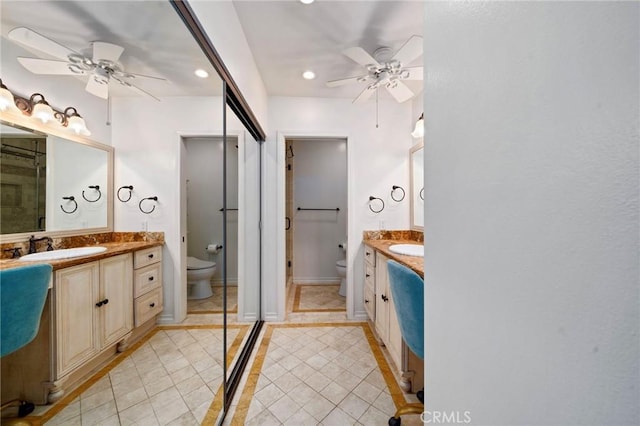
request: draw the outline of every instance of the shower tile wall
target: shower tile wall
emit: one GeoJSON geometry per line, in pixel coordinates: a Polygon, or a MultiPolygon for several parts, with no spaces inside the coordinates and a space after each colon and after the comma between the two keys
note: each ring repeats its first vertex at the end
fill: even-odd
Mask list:
{"type": "MultiPolygon", "coordinates": [[[[46,182],[46,159],[45,155],[46,145],[46,138],[38,139],[38,150],[43,155],[37,155],[32,151],[36,151],[36,140],[32,138],[8,138],[3,135],[2,140],[2,153],[0,159],[0,198],[1,211],[0,224],[0,233],[4,234],[26,232],[38,229],[38,216],[45,216],[46,182]],[[36,165],[38,161],[40,165],[40,179],[36,184],[36,165]]],[[[44,221],[40,224],[44,227],[44,221]]]]}

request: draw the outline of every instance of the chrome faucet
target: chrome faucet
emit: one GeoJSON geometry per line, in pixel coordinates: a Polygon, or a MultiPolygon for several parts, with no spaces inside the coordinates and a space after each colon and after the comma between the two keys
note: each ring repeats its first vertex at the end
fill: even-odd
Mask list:
{"type": "Polygon", "coordinates": [[[28,252],[29,254],[38,252],[37,251],[37,247],[36,243],[43,241],[47,241],[47,251],[52,251],[53,249],[52,244],[53,240],[49,237],[45,236],[40,238],[35,238],[33,234],[29,239],[29,248],[28,252]]]}

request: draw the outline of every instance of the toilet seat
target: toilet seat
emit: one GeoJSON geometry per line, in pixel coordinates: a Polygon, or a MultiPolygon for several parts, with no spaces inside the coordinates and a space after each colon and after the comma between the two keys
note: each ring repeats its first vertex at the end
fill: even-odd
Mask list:
{"type": "Polygon", "coordinates": [[[217,266],[215,262],[213,262],[205,261],[197,258],[188,256],[187,259],[187,270],[196,270],[209,268],[217,266]]]}
{"type": "Polygon", "coordinates": [[[340,267],[345,267],[346,269],[346,259],[342,259],[344,260],[340,260],[336,262],[336,265],[340,267]]]}

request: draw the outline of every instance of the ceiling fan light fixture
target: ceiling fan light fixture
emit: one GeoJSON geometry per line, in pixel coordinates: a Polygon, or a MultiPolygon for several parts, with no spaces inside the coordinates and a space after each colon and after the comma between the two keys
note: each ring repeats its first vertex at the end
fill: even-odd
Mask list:
{"type": "Polygon", "coordinates": [[[311,70],[307,70],[302,73],[302,77],[307,80],[312,80],[316,78],[316,74],[312,71],[311,70]]]}
{"type": "Polygon", "coordinates": [[[195,75],[200,78],[206,78],[210,75],[209,74],[206,70],[202,69],[196,69],[194,72],[195,75]]]}
{"type": "Polygon", "coordinates": [[[311,4],[316,0],[300,0],[300,2],[306,5],[311,4]]]}
{"type": "Polygon", "coordinates": [[[415,125],[413,132],[411,133],[412,137],[417,138],[422,138],[424,135],[424,113],[422,113],[415,125]]]}

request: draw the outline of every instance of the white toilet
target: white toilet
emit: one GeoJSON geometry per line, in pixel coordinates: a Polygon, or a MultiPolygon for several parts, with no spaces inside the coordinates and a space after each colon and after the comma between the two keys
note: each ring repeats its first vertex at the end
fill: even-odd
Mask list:
{"type": "MultiPolygon", "coordinates": [[[[341,280],[339,292],[338,292],[340,296],[345,297],[346,295],[346,277],[347,273],[346,264],[346,259],[336,261],[336,267],[337,273],[341,280]]],[[[347,242],[343,242],[338,245],[346,254],[347,248],[347,242]]]]}
{"type": "Polygon", "coordinates": [[[205,261],[194,257],[187,256],[187,273],[188,299],[202,299],[207,298],[213,295],[211,287],[211,281],[216,269],[216,262],[205,261]]]}
{"type": "Polygon", "coordinates": [[[347,272],[346,265],[346,259],[342,259],[344,260],[338,260],[336,263],[336,268],[338,276],[341,278],[340,288],[338,294],[343,297],[347,296],[346,295],[346,276],[347,272]]]}

